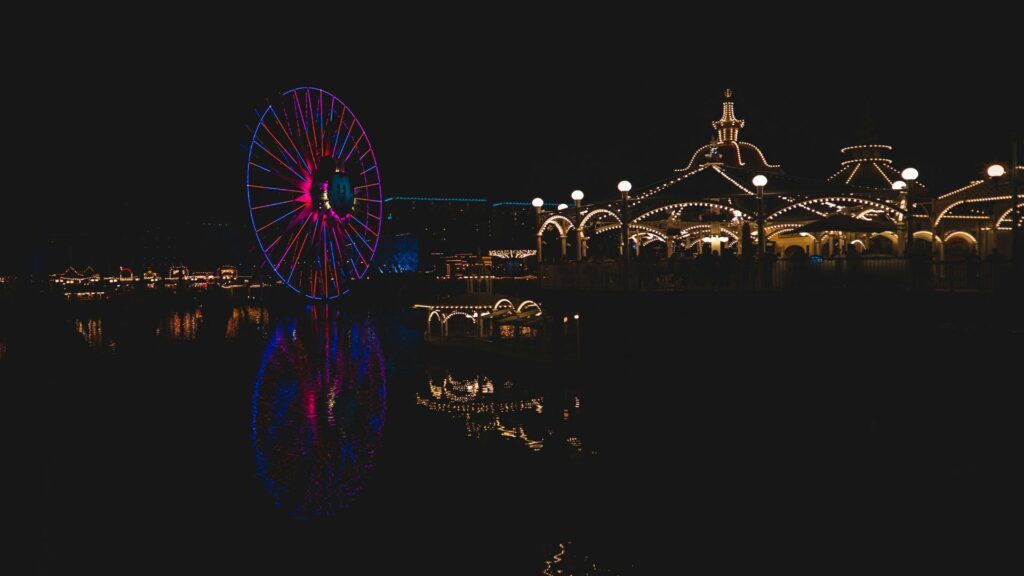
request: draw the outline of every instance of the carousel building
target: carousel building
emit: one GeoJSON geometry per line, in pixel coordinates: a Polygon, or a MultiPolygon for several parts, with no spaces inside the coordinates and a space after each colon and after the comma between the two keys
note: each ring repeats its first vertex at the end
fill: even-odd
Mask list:
{"type": "Polygon", "coordinates": [[[597,260],[621,256],[628,245],[629,255],[671,259],[675,253],[698,254],[706,252],[752,256],[760,248],[779,258],[815,256],[833,257],[847,254],[889,256],[929,254],[936,260],[973,254],[987,255],[995,247],[1001,254],[1010,254],[1014,178],[981,179],[949,193],[935,194],[917,180],[916,170],[901,171],[893,162],[891,145],[867,144],[842,148],[843,159],[834,174],[823,180],[789,175],[757,146],[740,138],[746,121],[738,117],[731,90],[724,91],[721,118],[712,122],[712,141],[696,150],[668,179],[637,190],[624,181],[620,186],[621,199],[582,205],[582,193],[574,193],[575,207],[549,212],[538,206],[537,251],[540,260],[597,260]]]}

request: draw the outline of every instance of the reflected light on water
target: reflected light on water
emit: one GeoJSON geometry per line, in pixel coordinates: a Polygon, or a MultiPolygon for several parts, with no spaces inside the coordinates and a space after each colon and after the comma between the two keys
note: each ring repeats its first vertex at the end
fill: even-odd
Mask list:
{"type": "Polygon", "coordinates": [[[610,575],[633,574],[635,566],[627,567],[618,567],[614,569],[608,567],[594,556],[593,552],[588,552],[572,541],[558,543],[556,549],[552,552],[550,557],[544,561],[544,567],[541,574],[545,576],[552,576],[573,574],[588,575],[610,575]]]}
{"type": "Polygon", "coordinates": [[[308,314],[282,320],[274,328],[264,353],[254,390],[252,405],[252,439],[258,476],[277,507],[291,515],[302,517],[329,516],[349,506],[364,487],[381,444],[385,416],[386,386],[384,359],[374,327],[369,320],[346,322],[332,309],[311,307],[308,314]]]}
{"type": "Polygon", "coordinates": [[[202,311],[198,309],[194,309],[183,313],[179,312],[175,312],[168,318],[164,327],[164,333],[168,335],[172,340],[181,341],[190,341],[195,340],[197,332],[197,328],[202,319],[202,311]]]}
{"type": "Polygon", "coordinates": [[[251,306],[241,306],[233,308],[231,315],[228,319],[225,331],[225,339],[230,340],[236,340],[242,333],[242,329],[248,326],[254,328],[261,333],[265,330],[269,322],[269,312],[265,307],[251,306]]]}
{"type": "Polygon", "coordinates": [[[557,440],[577,452],[582,452],[582,443],[573,429],[576,420],[573,416],[579,412],[579,400],[577,396],[571,408],[560,409],[556,406],[556,415],[561,422],[557,430],[545,418],[545,398],[541,395],[534,395],[524,386],[518,386],[510,380],[505,380],[497,387],[493,379],[484,375],[475,375],[465,378],[458,378],[447,372],[442,378],[436,378],[428,372],[427,381],[427,394],[416,393],[416,404],[431,412],[447,414],[463,423],[467,437],[475,439],[494,437],[515,440],[535,452],[543,450],[546,444],[557,440]]]}
{"type": "Polygon", "coordinates": [[[97,349],[108,349],[112,351],[116,349],[116,343],[111,337],[104,338],[103,318],[78,318],[74,320],[76,330],[83,338],[85,342],[90,348],[97,349]]]}

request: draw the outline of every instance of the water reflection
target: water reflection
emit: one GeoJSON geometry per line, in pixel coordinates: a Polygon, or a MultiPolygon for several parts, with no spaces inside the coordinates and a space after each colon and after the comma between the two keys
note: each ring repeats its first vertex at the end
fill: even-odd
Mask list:
{"type": "Polygon", "coordinates": [[[255,386],[252,404],[252,438],[258,475],[277,507],[295,516],[319,516],[330,515],[348,506],[362,489],[381,443],[385,412],[386,382],[383,356],[373,324],[368,320],[345,322],[334,309],[311,307],[306,315],[282,320],[274,328],[263,358],[255,386]]]}
{"type": "Polygon", "coordinates": [[[416,403],[431,412],[448,414],[464,424],[467,437],[477,439],[496,437],[520,442],[534,452],[541,452],[547,446],[556,445],[575,452],[582,452],[583,447],[577,425],[581,402],[579,394],[566,392],[546,396],[533,392],[526,386],[505,378],[496,381],[487,375],[474,374],[455,377],[450,370],[442,372],[427,370],[427,393],[416,393],[416,403]]]}
{"type": "Polygon", "coordinates": [[[102,317],[88,317],[84,318],[76,318],[74,321],[76,331],[82,336],[86,344],[92,349],[116,351],[116,342],[108,335],[104,337],[104,322],[102,317]]]}
{"type": "Polygon", "coordinates": [[[238,339],[243,332],[244,328],[251,327],[261,334],[266,330],[269,322],[269,313],[267,309],[263,307],[248,305],[250,306],[239,306],[232,309],[231,315],[228,319],[225,334],[226,340],[233,340],[238,339]]]}
{"type": "Polygon", "coordinates": [[[544,567],[541,574],[545,576],[553,576],[566,574],[591,575],[612,575],[633,574],[635,566],[624,567],[626,566],[609,567],[607,562],[600,559],[592,551],[571,541],[559,543],[549,558],[544,561],[544,567]]]}
{"type": "Polygon", "coordinates": [[[111,352],[117,351],[119,342],[132,343],[152,337],[179,342],[192,342],[203,339],[233,341],[241,340],[254,334],[261,339],[266,339],[270,317],[268,309],[261,306],[241,305],[228,308],[206,308],[198,306],[153,314],[142,313],[116,308],[96,313],[88,313],[72,318],[74,328],[91,348],[111,352]]]}
{"type": "Polygon", "coordinates": [[[173,312],[169,317],[164,318],[156,328],[156,336],[166,336],[175,341],[191,341],[195,340],[198,332],[198,328],[203,320],[203,314],[201,309],[198,308],[182,312],[178,311],[173,312]]]}

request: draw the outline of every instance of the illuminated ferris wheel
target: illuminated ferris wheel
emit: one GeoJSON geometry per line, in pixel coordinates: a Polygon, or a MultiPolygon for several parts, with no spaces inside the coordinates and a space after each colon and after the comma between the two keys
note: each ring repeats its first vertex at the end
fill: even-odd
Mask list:
{"type": "Polygon", "coordinates": [[[383,204],[379,167],[370,140],[358,119],[347,106],[332,94],[320,88],[302,87],[289,90],[272,99],[261,112],[250,143],[246,173],[247,198],[253,227],[261,251],[276,275],[292,290],[313,300],[330,300],[347,293],[355,282],[366,276],[376,251],[381,228],[383,204]]]}

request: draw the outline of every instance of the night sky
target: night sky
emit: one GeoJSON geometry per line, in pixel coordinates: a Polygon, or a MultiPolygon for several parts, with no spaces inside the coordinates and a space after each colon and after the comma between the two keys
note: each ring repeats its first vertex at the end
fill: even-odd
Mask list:
{"type": "MultiPolygon", "coordinates": [[[[54,140],[66,142],[54,156],[44,155],[42,170],[69,175],[43,187],[50,209],[44,222],[28,231],[9,223],[3,233],[22,239],[17,250],[5,251],[0,267],[18,271],[46,242],[75,242],[85,251],[114,226],[120,243],[152,227],[184,222],[247,223],[244,170],[248,132],[264,97],[297,85],[319,86],[334,92],[358,115],[372,139],[381,167],[385,195],[472,196],[500,200],[527,200],[538,195],[553,201],[568,201],[569,191],[581,187],[591,200],[613,196],[616,181],[627,177],[637,186],[667,178],[713,135],[709,123],[719,116],[722,89],[733,88],[738,116],[747,122],[740,139],[756,144],[791,175],[825,178],[839,168],[841,146],[872,140],[893,145],[896,165],[915,165],[931,189],[948,190],[978,176],[986,163],[1008,157],[1012,131],[1023,135],[1019,58],[1008,35],[987,32],[967,20],[901,36],[904,41],[888,42],[876,22],[818,31],[770,29],[755,46],[753,32],[734,30],[725,42],[702,21],[655,31],[643,17],[622,36],[597,26],[505,22],[502,32],[488,26],[419,26],[408,17],[398,24],[380,20],[372,31],[347,31],[340,48],[328,49],[303,41],[284,41],[286,49],[253,48],[253,32],[239,27],[226,36],[208,29],[98,37],[63,56],[59,74],[46,74],[59,88],[22,92],[26,106],[48,110],[32,133],[33,149],[49,149],[54,140]],[[901,80],[900,70],[913,70],[911,80],[901,80]]],[[[18,196],[29,208],[35,196],[18,196]]]]}

